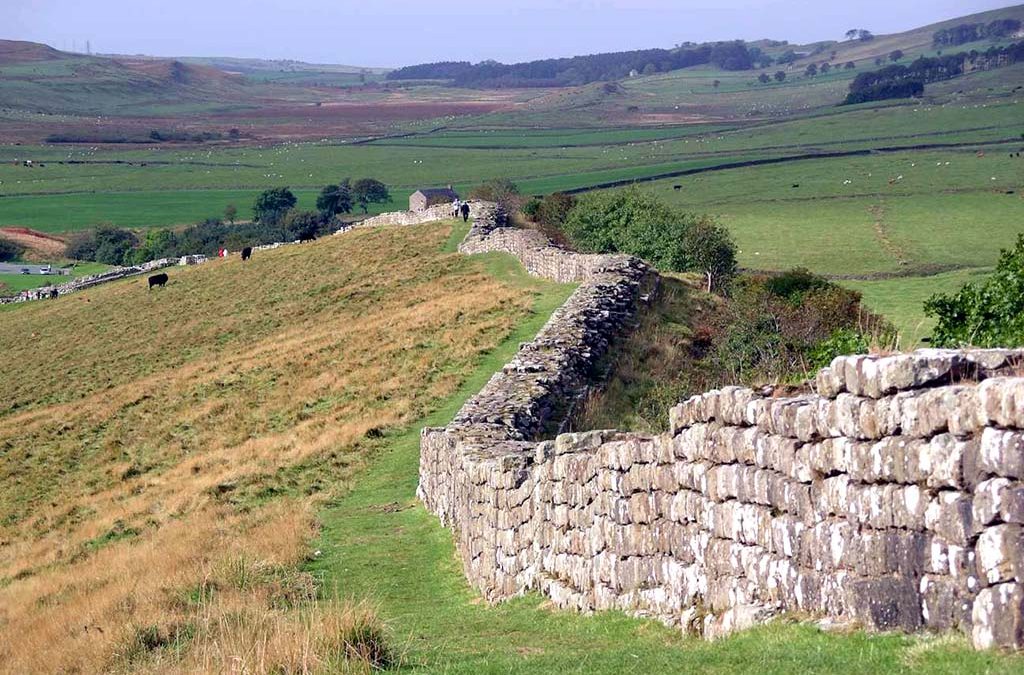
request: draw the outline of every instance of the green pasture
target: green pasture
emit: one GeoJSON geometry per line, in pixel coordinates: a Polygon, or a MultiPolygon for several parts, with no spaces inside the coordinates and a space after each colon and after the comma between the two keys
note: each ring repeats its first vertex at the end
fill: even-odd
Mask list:
{"type": "Polygon", "coordinates": [[[966,283],[977,283],[985,280],[992,268],[959,270],[925,277],[910,277],[865,281],[842,281],[843,285],[862,293],[864,301],[870,309],[887,317],[894,323],[900,335],[900,348],[909,349],[919,346],[922,338],[930,336],[936,319],[924,315],[923,303],[933,295],[939,293],[948,294],[955,293],[966,283]]]}

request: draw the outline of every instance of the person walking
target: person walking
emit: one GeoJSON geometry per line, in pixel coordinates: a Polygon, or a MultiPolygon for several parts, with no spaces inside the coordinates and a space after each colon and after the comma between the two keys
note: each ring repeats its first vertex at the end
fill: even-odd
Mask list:
{"type": "Polygon", "coordinates": [[[463,201],[460,206],[460,209],[464,222],[468,222],[470,211],[470,207],[468,202],[463,201]]]}

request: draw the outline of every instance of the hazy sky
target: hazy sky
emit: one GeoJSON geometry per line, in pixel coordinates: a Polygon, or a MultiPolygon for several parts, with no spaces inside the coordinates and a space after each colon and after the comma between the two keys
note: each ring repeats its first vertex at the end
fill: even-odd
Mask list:
{"type": "Polygon", "coordinates": [[[88,39],[96,52],[172,56],[246,56],[374,66],[396,66],[429,61],[494,59],[509,62],[539,58],[652,47],[668,47],[683,41],[772,38],[800,42],[840,38],[847,29],[860,26],[878,33],[896,32],[960,15],[1015,4],[1006,0],[930,0],[926,2],[891,0],[856,0],[852,2],[809,0],[451,0],[0,0],[0,38],[43,41],[58,48],[83,50],[88,39]]]}

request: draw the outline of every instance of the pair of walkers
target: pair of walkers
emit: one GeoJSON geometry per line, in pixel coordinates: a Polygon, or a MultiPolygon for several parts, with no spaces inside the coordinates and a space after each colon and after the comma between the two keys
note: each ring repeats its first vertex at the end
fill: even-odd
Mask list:
{"type": "Polygon", "coordinates": [[[452,202],[452,217],[457,218],[461,215],[464,222],[467,222],[469,217],[470,209],[468,202],[457,199],[452,202]]]}

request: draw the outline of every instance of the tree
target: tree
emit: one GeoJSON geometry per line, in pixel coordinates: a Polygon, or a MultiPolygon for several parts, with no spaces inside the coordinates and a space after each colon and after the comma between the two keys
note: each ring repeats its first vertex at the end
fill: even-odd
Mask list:
{"type": "Polygon", "coordinates": [[[225,207],[224,213],[224,217],[229,223],[233,225],[237,217],[237,208],[234,204],[230,204],[225,207]]]}
{"type": "Polygon", "coordinates": [[[742,40],[738,40],[730,42],[721,42],[712,46],[709,58],[711,64],[723,70],[730,71],[750,70],[753,66],[753,60],[750,51],[742,40]]]}
{"type": "Polygon", "coordinates": [[[258,222],[275,222],[281,219],[291,209],[296,205],[297,199],[287,186],[265,190],[258,196],[253,207],[254,219],[258,222]]]}
{"type": "Polygon", "coordinates": [[[843,67],[847,70],[854,69],[856,68],[856,64],[852,61],[848,61],[843,67]]]}
{"type": "Polygon", "coordinates": [[[168,229],[151,229],[147,230],[144,240],[139,247],[135,249],[132,256],[136,264],[167,257],[178,257],[176,233],[168,229]]]}
{"type": "Polygon", "coordinates": [[[736,272],[737,267],[736,256],[736,247],[727,229],[706,220],[701,220],[687,228],[682,239],[683,253],[689,263],[690,269],[701,272],[707,281],[706,292],[726,288],[736,272]]]}
{"type": "Polygon", "coordinates": [[[787,50],[780,56],[776,60],[776,64],[783,65],[790,64],[798,60],[799,56],[792,50],[787,50]]]}
{"type": "Polygon", "coordinates": [[[784,82],[787,76],[785,72],[780,70],[775,73],[774,76],[775,81],[780,83],[784,82]]]}
{"type": "Polygon", "coordinates": [[[620,252],[635,255],[647,261],[659,270],[674,271],[686,271],[691,269],[685,250],[681,244],[688,228],[701,221],[702,217],[670,207],[652,194],[635,187],[617,191],[593,193],[582,196],[569,213],[561,229],[576,248],[587,252],[608,253],[620,252]]]}
{"type": "Polygon", "coordinates": [[[858,36],[859,29],[851,29],[845,32],[845,38],[848,40],[855,40],[858,36]]]}
{"type": "Polygon", "coordinates": [[[325,218],[330,218],[340,213],[351,213],[353,202],[349,183],[349,179],[344,179],[341,183],[328,185],[323,188],[317,198],[316,203],[316,207],[325,218]]]}
{"type": "Polygon", "coordinates": [[[495,202],[504,210],[510,214],[518,211],[522,200],[518,186],[511,180],[507,178],[494,178],[486,181],[470,191],[469,196],[474,199],[495,202]]]}
{"type": "Polygon", "coordinates": [[[356,202],[360,205],[363,210],[364,214],[368,212],[368,204],[373,203],[386,203],[392,200],[387,187],[384,183],[372,178],[364,178],[355,182],[352,187],[352,194],[356,202]]]}
{"type": "Polygon", "coordinates": [[[761,73],[758,78],[758,81],[763,84],[767,84],[771,81],[771,77],[767,74],[765,73],[761,73]]]}
{"type": "Polygon", "coordinates": [[[891,62],[895,63],[899,61],[904,57],[904,53],[899,49],[891,51],[888,58],[891,62]]]}
{"type": "Polygon", "coordinates": [[[719,88],[721,84],[721,80],[716,79],[712,81],[712,85],[715,89],[719,88]]]}
{"type": "Polygon", "coordinates": [[[325,222],[321,214],[315,211],[290,211],[284,219],[284,225],[286,232],[295,239],[303,240],[311,238],[320,233],[322,227],[325,222]]]}
{"type": "Polygon", "coordinates": [[[938,321],[932,336],[932,344],[942,347],[976,346],[981,347],[1015,347],[1024,345],[1024,235],[1020,235],[1012,249],[1002,251],[994,272],[987,280],[978,284],[966,284],[954,295],[933,295],[924,305],[926,315],[936,317],[938,321]]]}
{"type": "Polygon", "coordinates": [[[875,37],[871,31],[863,29],[858,29],[857,39],[862,42],[867,42],[873,40],[875,37]]]}
{"type": "Polygon", "coordinates": [[[4,239],[0,239],[0,262],[12,261],[18,259],[24,250],[21,246],[11,241],[4,239]]]}
{"type": "Polygon", "coordinates": [[[805,70],[805,75],[808,77],[813,77],[817,75],[818,69],[817,65],[812,63],[807,66],[805,70]]]}
{"type": "Polygon", "coordinates": [[[535,215],[536,221],[544,225],[553,226],[561,226],[565,221],[577,201],[572,195],[560,192],[557,192],[546,196],[539,203],[535,215]]]}
{"type": "Polygon", "coordinates": [[[822,74],[826,74],[830,71],[832,67],[830,63],[825,62],[820,65],[819,72],[822,74]]]}
{"type": "Polygon", "coordinates": [[[90,260],[111,265],[121,265],[131,262],[130,255],[137,242],[137,238],[131,231],[114,227],[110,225],[100,225],[95,230],[78,233],[71,240],[68,247],[68,255],[73,258],[83,260],[90,260]]]}

